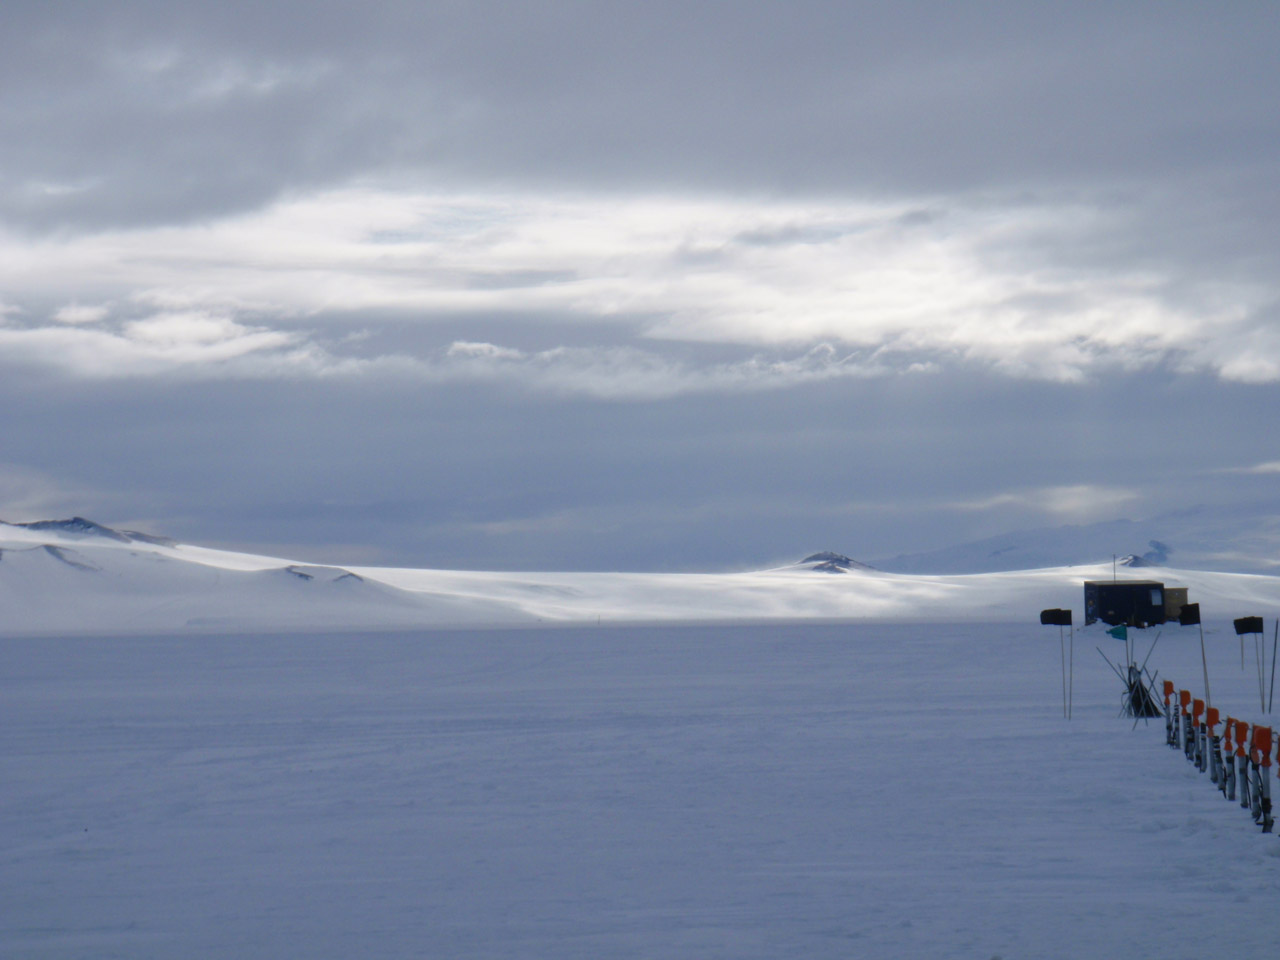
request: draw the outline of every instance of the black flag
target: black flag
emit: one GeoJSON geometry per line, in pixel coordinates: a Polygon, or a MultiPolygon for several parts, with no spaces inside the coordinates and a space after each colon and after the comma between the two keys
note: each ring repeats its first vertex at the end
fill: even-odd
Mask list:
{"type": "Polygon", "coordinates": [[[1179,621],[1180,625],[1196,625],[1201,623],[1200,611],[1198,603],[1191,603],[1182,605],[1179,615],[1179,621]]]}
{"type": "Polygon", "coordinates": [[[1245,617],[1234,620],[1235,631],[1238,635],[1251,634],[1260,634],[1264,632],[1263,621],[1262,617],[1245,617]]]}
{"type": "Polygon", "coordinates": [[[1043,625],[1049,625],[1070,626],[1072,623],[1072,612],[1068,609],[1047,609],[1040,612],[1040,623],[1043,625]]]}

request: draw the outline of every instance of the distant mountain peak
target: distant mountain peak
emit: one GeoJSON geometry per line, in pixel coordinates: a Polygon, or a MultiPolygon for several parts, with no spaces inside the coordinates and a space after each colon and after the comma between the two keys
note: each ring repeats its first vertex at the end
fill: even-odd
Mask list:
{"type": "Polygon", "coordinates": [[[41,532],[69,535],[79,537],[97,537],[124,543],[139,542],[162,546],[176,546],[176,541],[166,537],[156,536],[135,531],[119,531],[80,516],[76,516],[69,519],[20,522],[0,521],[0,524],[41,532]]]}
{"type": "Polygon", "coordinates": [[[60,520],[44,520],[15,523],[9,525],[35,531],[61,533],[83,536],[96,536],[123,542],[129,542],[129,537],[119,532],[82,517],[77,516],[70,519],[60,520]]]}
{"type": "Polygon", "coordinates": [[[1265,499],[1191,508],[1159,514],[1142,520],[1113,520],[1077,525],[1028,528],[919,553],[873,557],[871,562],[880,570],[893,573],[926,574],[967,574],[1109,563],[1129,554],[1146,566],[1277,576],[1280,572],[1280,496],[1272,495],[1265,499]]]}
{"type": "Polygon", "coordinates": [[[799,562],[803,564],[816,564],[811,569],[822,572],[835,573],[843,573],[851,569],[861,569],[870,570],[875,569],[867,564],[852,559],[844,555],[828,551],[824,551],[810,555],[799,562]]]}
{"type": "Polygon", "coordinates": [[[1152,548],[1142,555],[1131,554],[1125,556],[1116,561],[1120,565],[1137,568],[1166,565],[1168,558],[1168,554],[1172,552],[1169,546],[1157,540],[1150,540],[1148,545],[1152,548]]]}

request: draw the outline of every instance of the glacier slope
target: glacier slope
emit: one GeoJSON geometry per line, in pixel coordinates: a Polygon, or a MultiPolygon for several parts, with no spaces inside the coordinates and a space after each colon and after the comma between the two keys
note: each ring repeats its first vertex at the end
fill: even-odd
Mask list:
{"type": "MultiPolygon", "coordinates": [[[[1079,607],[1083,580],[1111,578],[1111,563],[979,574],[922,575],[855,569],[837,577],[797,564],[764,571],[696,574],[472,571],[320,565],[174,543],[161,538],[121,533],[80,519],[35,527],[0,523],[0,599],[4,612],[0,629],[9,635],[163,633],[202,630],[232,631],[386,629],[555,622],[659,622],[817,619],[939,622],[1022,621],[1045,607],[1079,607]]],[[[1280,577],[1149,567],[1135,575],[1187,587],[1209,614],[1271,614],[1280,609],[1280,577]]]]}

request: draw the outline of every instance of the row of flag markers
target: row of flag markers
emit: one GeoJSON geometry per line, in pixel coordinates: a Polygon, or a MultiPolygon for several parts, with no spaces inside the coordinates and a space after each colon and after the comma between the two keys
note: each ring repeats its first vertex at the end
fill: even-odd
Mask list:
{"type": "Polygon", "coordinates": [[[1248,809],[1265,834],[1273,831],[1270,769],[1273,749],[1280,746],[1270,726],[1256,725],[1227,716],[1222,737],[1216,732],[1221,716],[1219,710],[1192,696],[1189,690],[1178,690],[1176,707],[1172,701],[1176,686],[1167,678],[1162,685],[1166,720],[1166,742],[1172,749],[1181,749],[1187,759],[1202,772],[1208,772],[1211,781],[1229,801],[1239,801],[1241,807],[1248,809]]]}
{"type": "MultiPolygon", "coordinates": [[[[1166,720],[1166,743],[1172,748],[1181,750],[1200,772],[1207,772],[1211,783],[1229,800],[1248,810],[1264,833],[1272,833],[1273,825],[1270,770],[1273,752],[1280,744],[1271,727],[1254,724],[1228,716],[1224,721],[1219,710],[1211,705],[1203,629],[1198,604],[1185,604],[1178,619],[1181,625],[1199,625],[1205,700],[1195,699],[1189,690],[1178,690],[1176,708],[1172,701],[1176,688],[1171,680],[1163,680],[1164,713],[1166,720]]],[[[1243,638],[1246,633],[1254,635],[1261,710],[1269,713],[1273,696],[1280,627],[1278,619],[1273,640],[1269,694],[1264,685],[1266,661],[1263,618],[1246,616],[1232,622],[1241,639],[1243,668],[1243,638]]],[[[1045,609],[1040,616],[1041,625],[1059,625],[1063,672],[1063,716],[1070,719],[1073,666],[1069,668],[1062,627],[1072,627],[1072,611],[1063,609],[1045,609]]],[[[1130,652],[1128,632],[1124,625],[1107,630],[1108,634],[1125,641],[1128,679],[1103,655],[1127,686],[1127,703],[1132,701],[1135,689],[1149,697],[1141,679],[1147,663],[1138,666],[1130,652]]],[[[1155,716],[1160,714],[1157,704],[1150,704],[1155,716]]],[[[1131,716],[1152,715],[1132,710],[1131,716]]],[[[1071,633],[1073,655],[1074,629],[1071,633]]],[[[1155,677],[1150,680],[1154,691],[1155,677]]]]}

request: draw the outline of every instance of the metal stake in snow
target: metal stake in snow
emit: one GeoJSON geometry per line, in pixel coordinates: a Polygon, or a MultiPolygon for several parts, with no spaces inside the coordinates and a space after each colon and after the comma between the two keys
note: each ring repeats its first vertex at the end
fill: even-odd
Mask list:
{"type": "Polygon", "coordinates": [[[1185,689],[1179,691],[1180,722],[1181,732],[1181,746],[1188,761],[1193,760],[1194,748],[1194,740],[1190,724],[1190,709],[1192,698],[1191,693],[1185,689]]]}
{"type": "Polygon", "coordinates": [[[1233,736],[1237,723],[1234,718],[1228,717],[1224,726],[1224,748],[1223,777],[1219,788],[1230,802],[1235,800],[1236,783],[1233,736]]]}
{"type": "Polygon", "coordinates": [[[1221,739],[1216,729],[1219,722],[1220,713],[1218,709],[1208,705],[1206,712],[1206,724],[1208,736],[1208,764],[1211,783],[1216,785],[1221,783],[1221,739]]]}
{"type": "Polygon", "coordinates": [[[1174,684],[1169,680],[1164,680],[1162,687],[1166,724],[1166,744],[1172,748],[1177,745],[1173,712],[1171,702],[1171,698],[1174,692],[1174,684]]]}
{"type": "Polygon", "coordinates": [[[1196,699],[1192,703],[1193,727],[1195,739],[1195,753],[1194,760],[1196,768],[1203,773],[1206,768],[1206,754],[1205,743],[1206,735],[1205,726],[1201,718],[1205,709],[1204,700],[1196,699]]]}
{"type": "Polygon", "coordinates": [[[1183,700],[1183,691],[1178,691],[1178,718],[1175,722],[1174,732],[1178,739],[1178,749],[1187,755],[1187,710],[1190,700],[1183,700]]]}
{"type": "Polygon", "coordinates": [[[1245,808],[1251,807],[1251,797],[1249,773],[1249,762],[1245,746],[1248,741],[1249,725],[1246,721],[1236,721],[1236,752],[1237,782],[1239,789],[1240,805],[1245,808]]]}
{"type": "Polygon", "coordinates": [[[1263,817],[1262,828],[1264,833],[1270,833],[1274,824],[1272,814],[1270,769],[1273,740],[1272,731],[1269,726],[1261,728],[1264,732],[1259,735],[1259,744],[1261,756],[1263,797],[1262,802],[1263,817]]]}
{"type": "Polygon", "coordinates": [[[1257,772],[1257,801],[1255,805],[1255,822],[1260,823],[1264,833],[1271,833],[1274,822],[1271,813],[1270,769],[1272,744],[1272,731],[1270,727],[1262,726],[1254,726],[1253,749],[1255,768],[1257,772]]]}
{"type": "Polygon", "coordinates": [[[1259,728],[1256,724],[1252,729],[1251,734],[1249,754],[1251,795],[1250,811],[1255,823],[1261,823],[1262,812],[1261,805],[1261,784],[1259,751],[1258,750],[1259,728]]]}

